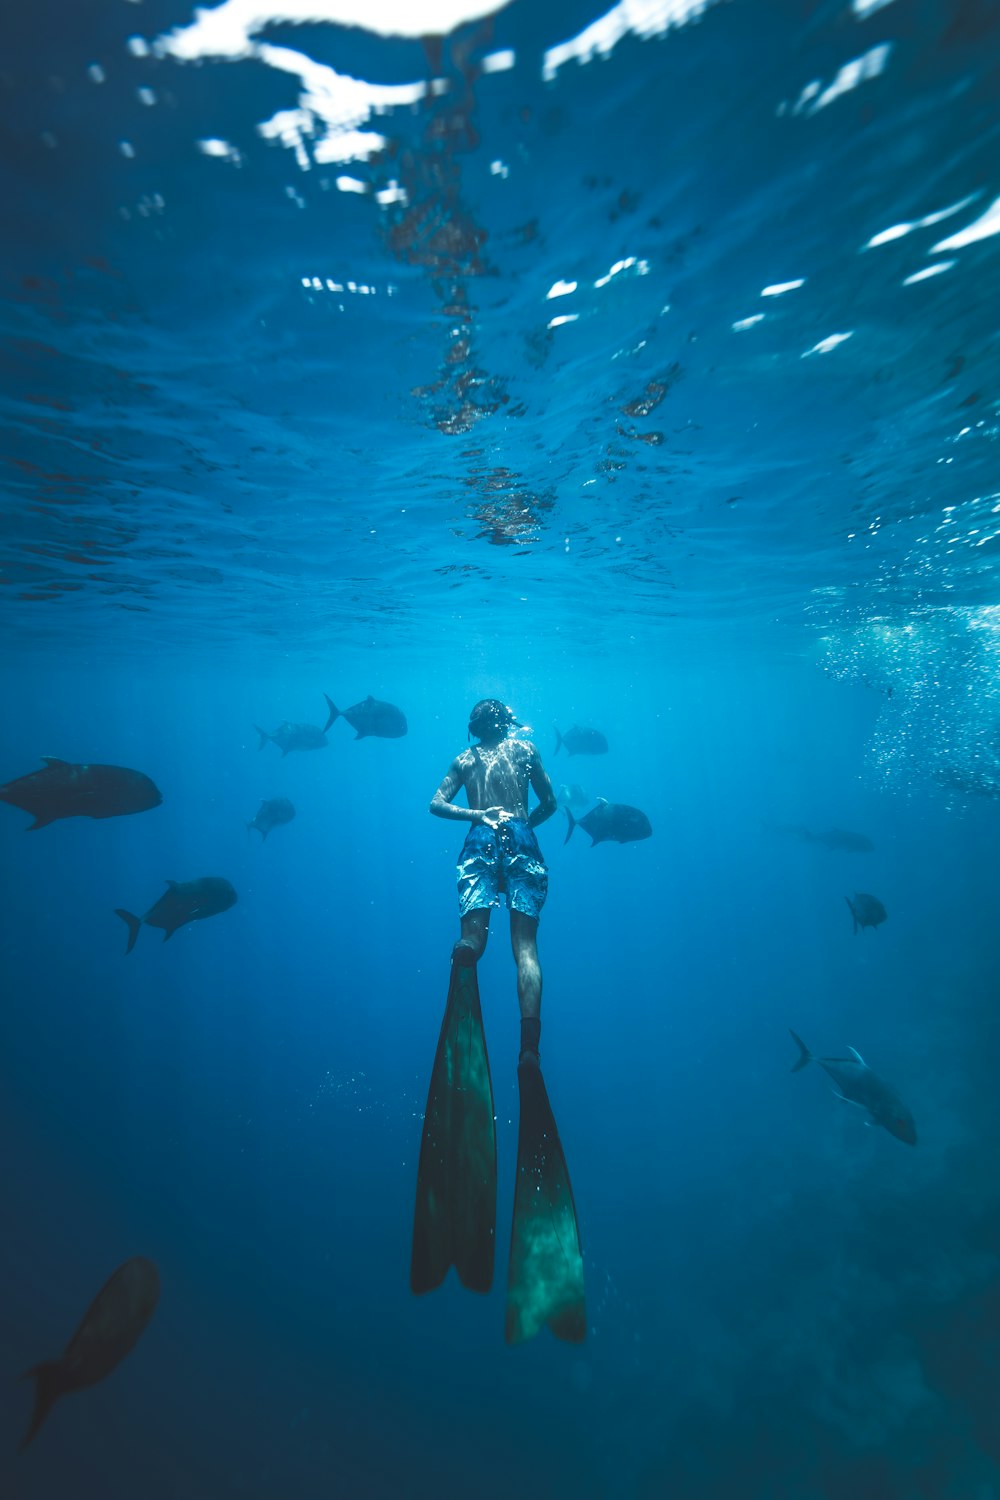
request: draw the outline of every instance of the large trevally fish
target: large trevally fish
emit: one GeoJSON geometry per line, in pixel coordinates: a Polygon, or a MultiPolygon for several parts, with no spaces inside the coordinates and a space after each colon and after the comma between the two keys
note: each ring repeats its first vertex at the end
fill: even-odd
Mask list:
{"type": "Polygon", "coordinates": [[[38,829],[56,820],[82,816],[98,819],[137,813],[154,808],[162,802],[161,794],[149,777],[138,771],[114,765],[72,763],[53,757],[42,757],[45,769],[27,774],[0,787],[0,800],[32,814],[35,820],[29,829],[38,829]]]}
{"type": "Polygon", "coordinates": [[[27,1371],[25,1377],[36,1380],[34,1408],[28,1430],[21,1444],[22,1451],[30,1443],[58,1398],[103,1380],[132,1349],[151,1318],[159,1299],[160,1279],[156,1265],[144,1256],[134,1256],[118,1267],[94,1299],[59,1359],[41,1362],[27,1371]]]}
{"type": "Polygon", "coordinates": [[[599,730],[573,724],[565,733],[561,733],[555,726],[556,740],[555,753],[559,752],[560,748],[564,746],[570,756],[582,754],[594,755],[607,753],[609,747],[606,736],[599,730]]]}
{"type": "Polygon", "coordinates": [[[856,1105],[867,1112],[870,1123],[880,1125],[904,1143],[915,1145],[917,1138],[913,1116],[892,1087],[870,1068],[855,1049],[848,1048],[850,1056],[845,1058],[815,1057],[796,1033],[790,1029],[790,1034],[800,1050],[800,1056],[791,1070],[798,1072],[813,1060],[825,1070],[833,1083],[835,1092],[843,1101],[856,1105]]]}
{"type": "Polygon", "coordinates": [[[355,739],[370,737],[397,738],[407,735],[407,722],[404,714],[396,705],[378,700],[371,696],[345,710],[339,710],[328,695],[324,694],[330,712],[323,732],[327,732],[337,718],[343,717],[355,731],[355,739]]]}
{"type": "Polygon", "coordinates": [[[292,803],[286,798],[279,797],[262,801],[261,805],[253,820],[246,824],[248,831],[256,829],[265,841],[272,828],[289,823],[295,816],[295,809],[292,803]]]}
{"type": "Polygon", "coordinates": [[[190,922],[203,919],[227,910],[237,902],[238,896],[230,882],[223,877],[207,876],[184,882],[168,881],[166,891],[141,918],[125,909],[115,909],[115,913],[125,922],[129,930],[126,954],[132,953],[142,924],[163,929],[166,942],[178,928],[190,922]]]}
{"type": "Polygon", "coordinates": [[[599,798],[597,805],[583,817],[576,819],[569,808],[565,808],[568,821],[568,828],[564,843],[568,842],[576,826],[582,827],[592,838],[592,846],[607,841],[615,841],[622,843],[644,839],[651,836],[652,830],[648,817],[639,808],[626,804],[611,803],[599,798]]]}

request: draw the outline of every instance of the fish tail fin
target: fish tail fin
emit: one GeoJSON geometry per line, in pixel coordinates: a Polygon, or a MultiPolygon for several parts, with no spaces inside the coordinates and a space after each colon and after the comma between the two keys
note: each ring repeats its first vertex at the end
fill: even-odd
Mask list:
{"type": "Polygon", "coordinates": [[[124,909],[115,909],[115,914],[125,922],[129,930],[129,936],[126,950],[126,954],[132,953],[141,925],[142,919],[124,909]]]}
{"type": "Polygon", "coordinates": [[[564,839],[564,845],[568,842],[575,828],[577,822],[574,818],[570,809],[567,806],[564,810],[566,813],[568,821],[568,827],[566,835],[564,839]]]}
{"type": "Polygon", "coordinates": [[[324,693],[323,695],[328,706],[329,715],[323,731],[325,734],[340,715],[340,712],[328,695],[324,693]]]}
{"type": "Polygon", "coordinates": [[[56,1400],[62,1392],[61,1365],[59,1361],[45,1361],[24,1372],[23,1378],[36,1380],[33,1412],[28,1429],[20,1445],[20,1451],[24,1450],[30,1443],[45,1420],[56,1400]]]}
{"type": "Polygon", "coordinates": [[[556,742],[554,754],[558,753],[564,742],[562,737],[557,727],[554,725],[556,736],[556,742]]]}
{"type": "Polygon", "coordinates": [[[793,1073],[799,1071],[807,1065],[812,1059],[812,1054],[801,1039],[794,1031],[789,1028],[789,1033],[799,1048],[800,1050],[800,1056],[791,1069],[793,1073]]]}
{"type": "Polygon", "coordinates": [[[258,748],[260,751],[264,748],[271,736],[259,726],[255,724],[253,726],[260,738],[260,742],[258,748]]]}
{"type": "Polygon", "coordinates": [[[851,913],[853,924],[853,934],[857,935],[859,928],[856,912],[853,903],[850,898],[845,896],[845,900],[851,913]]]}

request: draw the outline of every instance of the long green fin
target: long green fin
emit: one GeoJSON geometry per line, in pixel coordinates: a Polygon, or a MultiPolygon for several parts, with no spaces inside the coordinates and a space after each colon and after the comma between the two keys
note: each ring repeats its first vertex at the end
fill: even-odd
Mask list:
{"type": "Polygon", "coordinates": [[[494,1261],[497,1171],[494,1102],[475,967],[453,965],[447,1003],[430,1082],[419,1159],[410,1276],[411,1290],[418,1295],[440,1286],[452,1264],[465,1288],[486,1294],[492,1283],[494,1261]]]}
{"type": "Polygon", "coordinates": [[[511,1240],[506,1317],[506,1340],[512,1344],[531,1338],[546,1324],[557,1338],[580,1343],[586,1335],[583,1259],[569,1174],[540,1068],[536,1063],[522,1062],[518,1068],[520,1107],[517,1170],[511,1240]]]}

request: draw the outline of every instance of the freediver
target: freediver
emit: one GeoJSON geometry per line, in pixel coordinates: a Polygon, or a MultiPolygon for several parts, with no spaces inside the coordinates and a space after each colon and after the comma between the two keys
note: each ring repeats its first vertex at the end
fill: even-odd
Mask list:
{"type": "Polygon", "coordinates": [[[533,831],[556,810],[556,797],[536,746],[516,733],[521,727],[509,707],[492,698],[475,704],[468,729],[478,742],[455,757],[430,804],[431,814],[472,824],[457,866],[461,935],[453,950],[448,996],[428,1092],[418,1167],[410,1280],[416,1295],[440,1286],[452,1265],[465,1288],[486,1293],[492,1284],[495,1240],[496,1168],[495,1112],[476,968],[486,944],[491,911],[506,893],[518,980],[521,1027],[518,1079],[520,1114],[506,1309],[506,1341],[522,1342],[547,1325],[558,1338],[579,1343],[586,1331],[582,1254],[570,1179],[539,1063],[541,975],[537,952],[537,922],[547,894],[548,873],[533,831]],[[456,806],[453,800],[464,785],[469,806],[456,806]],[[539,800],[529,815],[528,788],[539,800]]]}
{"type": "Polygon", "coordinates": [[[485,950],[492,908],[501,906],[500,893],[506,891],[521,1016],[521,1059],[538,1064],[542,979],[537,950],[538,921],[547,895],[548,873],[533,830],[553,815],[558,801],[536,745],[515,735],[519,724],[511,709],[497,699],[483,699],[472,708],[468,729],[479,742],[461,751],[449,767],[429,806],[432,815],[472,823],[458,862],[458,883],[461,935],[452,952],[453,963],[475,965],[485,950]],[[464,785],[469,806],[456,805],[453,799],[464,785]],[[529,784],[539,800],[529,815],[527,807],[529,784]]]}

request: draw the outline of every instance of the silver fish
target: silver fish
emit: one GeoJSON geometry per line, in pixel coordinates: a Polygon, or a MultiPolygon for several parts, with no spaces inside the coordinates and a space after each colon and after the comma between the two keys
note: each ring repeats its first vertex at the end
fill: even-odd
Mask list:
{"type": "Polygon", "coordinates": [[[565,808],[568,821],[568,828],[563,844],[568,842],[576,826],[580,826],[591,836],[592,846],[607,841],[616,841],[622,843],[644,839],[651,836],[652,830],[648,817],[639,808],[626,804],[610,803],[602,798],[592,810],[577,820],[569,808],[565,808]]]}
{"type": "Polygon", "coordinates": [[[43,757],[44,768],[0,786],[0,800],[32,814],[35,820],[29,828],[38,829],[56,820],[80,816],[100,819],[136,813],[154,808],[162,802],[161,794],[149,777],[138,771],[114,765],[72,763],[53,757],[43,757]]]}
{"type": "Polygon", "coordinates": [[[141,918],[125,909],[115,909],[115,913],[125,922],[129,930],[126,954],[132,952],[142,924],[163,929],[165,942],[182,926],[192,921],[203,919],[227,910],[237,902],[238,896],[230,882],[223,877],[207,876],[184,882],[167,881],[167,890],[141,918]]]}
{"type": "Polygon", "coordinates": [[[345,710],[339,710],[329,697],[324,694],[329,710],[329,716],[323,732],[327,732],[337,718],[342,717],[354,728],[356,740],[368,737],[397,738],[407,734],[407,722],[404,714],[396,705],[378,700],[371,696],[345,710]]]}
{"type": "Polygon", "coordinates": [[[570,756],[577,754],[606,754],[609,748],[607,739],[603,733],[596,729],[574,725],[563,734],[555,727],[556,739],[555,754],[564,745],[570,756]]]}
{"type": "Polygon", "coordinates": [[[766,829],[774,833],[797,838],[804,842],[821,844],[830,850],[856,853],[871,852],[875,847],[873,841],[866,835],[839,828],[833,828],[815,833],[803,825],[765,824],[766,829]]]}
{"type": "Polygon", "coordinates": [[[283,757],[291,751],[317,750],[326,746],[325,731],[314,725],[285,721],[272,732],[265,731],[259,725],[253,724],[260,738],[259,749],[263,749],[268,741],[275,743],[281,750],[283,757]]]}
{"type": "Polygon", "coordinates": [[[255,829],[261,834],[262,840],[266,840],[268,833],[274,828],[290,822],[295,816],[295,808],[288,799],[279,797],[262,801],[261,805],[253,820],[246,824],[248,831],[255,829]]]}
{"type": "Polygon", "coordinates": [[[868,893],[855,892],[853,901],[848,897],[844,897],[852,914],[854,935],[868,927],[875,928],[887,919],[887,912],[882,902],[876,897],[868,893]]]}
{"type": "Polygon", "coordinates": [[[57,1398],[103,1380],[132,1349],[152,1316],[160,1294],[160,1279],[156,1265],[144,1256],[134,1256],[118,1267],[94,1299],[59,1359],[40,1363],[27,1371],[25,1377],[36,1379],[34,1409],[28,1430],[21,1444],[22,1451],[31,1442],[57,1398]]]}
{"type": "Polygon", "coordinates": [[[870,1123],[879,1125],[906,1144],[915,1145],[917,1140],[915,1125],[912,1115],[891,1086],[871,1070],[854,1048],[848,1048],[850,1056],[846,1058],[815,1057],[796,1033],[790,1029],[790,1034],[800,1050],[800,1057],[791,1070],[797,1073],[812,1060],[824,1069],[833,1082],[835,1092],[843,1101],[856,1105],[867,1112],[870,1123]]]}

